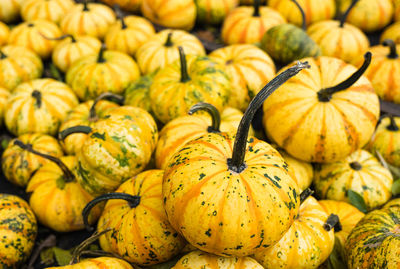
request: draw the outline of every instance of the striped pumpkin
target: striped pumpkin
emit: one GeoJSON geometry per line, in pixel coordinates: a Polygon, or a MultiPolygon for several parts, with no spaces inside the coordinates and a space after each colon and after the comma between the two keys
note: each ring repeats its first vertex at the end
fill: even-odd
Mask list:
{"type": "Polygon", "coordinates": [[[225,65],[225,70],[231,80],[232,86],[230,101],[229,105],[244,111],[247,108],[250,101],[261,89],[264,85],[274,77],[276,71],[274,63],[268,54],[267,54],[256,46],[248,44],[244,44],[242,45],[233,45],[218,49],[209,54],[210,59],[211,59],[222,65],[225,65]]]}
{"type": "Polygon", "coordinates": [[[8,26],[4,23],[0,21],[0,46],[3,46],[7,44],[8,43],[9,33],[10,35],[10,30],[8,26]]]}
{"type": "Polygon", "coordinates": [[[140,12],[140,8],[143,1],[144,0],[99,0],[102,2],[112,7],[117,4],[122,9],[129,12],[139,13],[140,12]]]}
{"type": "Polygon", "coordinates": [[[398,199],[393,199],[389,201],[389,202],[384,205],[384,207],[400,206],[400,198],[396,198],[398,199]]]}
{"type": "MultiPolygon", "coordinates": [[[[26,187],[33,174],[41,167],[49,161],[43,158],[23,150],[13,143],[16,141],[12,139],[3,153],[1,162],[2,164],[2,170],[7,180],[21,187],[26,187]]],[[[63,156],[63,152],[61,147],[56,139],[48,135],[35,133],[25,134],[18,137],[19,140],[26,144],[31,144],[33,149],[52,156],[57,157],[63,156]]]]}
{"type": "Polygon", "coordinates": [[[366,144],[372,135],[379,116],[379,101],[369,80],[361,75],[368,66],[371,56],[367,54],[365,63],[359,71],[355,72],[355,67],[340,60],[332,57],[307,58],[302,60],[310,62],[311,68],[302,72],[296,77],[291,79],[264,103],[264,114],[263,123],[267,133],[272,140],[291,155],[301,160],[309,162],[330,162],[339,161],[366,144]],[[288,124],[281,124],[283,119],[288,124]],[[345,84],[341,83],[346,80],[345,84]]]}
{"type": "MultiPolygon", "coordinates": [[[[389,39],[393,40],[396,44],[400,44],[400,21],[399,21],[387,27],[382,34],[380,39],[381,43],[385,40],[388,39],[389,39]]],[[[400,8],[400,5],[399,6],[400,8]]]]}
{"type": "Polygon", "coordinates": [[[144,109],[152,115],[154,116],[151,106],[150,92],[150,87],[153,81],[154,76],[156,72],[148,75],[142,76],[137,80],[130,84],[126,90],[124,96],[124,104],[130,106],[140,107],[140,108],[144,109]]]}
{"type": "Polygon", "coordinates": [[[0,21],[2,21],[6,23],[11,23],[17,21],[20,15],[20,11],[22,3],[26,0],[3,0],[1,1],[0,2],[0,21]]]}
{"type": "Polygon", "coordinates": [[[86,259],[72,265],[61,266],[55,267],[49,267],[46,269],[88,269],[86,268],[95,269],[134,269],[130,264],[125,261],[121,259],[110,257],[96,257],[98,258],[94,258],[86,259]]]}
{"type": "Polygon", "coordinates": [[[5,107],[7,102],[8,96],[9,98],[10,93],[9,91],[5,89],[0,87],[0,128],[3,124],[4,117],[5,111],[5,107]]]}
{"type": "Polygon", "coordinates": [[[206,24],[218,25],[222,23],[227,14],[239,4],[239,0],[223,0],[219,1],[207,0],[195,0],[197,11],[197,16],[196,18],[199,23],[206,24]]]}
{"type": "Polygon", "coordinates": [[[73,0],[25,0],[21,7],[21,16],[24,21],[32,21],[40,19],[50,21],[54,23],[59,24],[64,15],[76,4],[73,0]]]}
{"type": "Polygon", "coordinates": [[[40,57],[38,56],[30,50],[26,48],[18,46],[9,45],[1,48],[0,51],[0,87],[3,87],[11,91],[21,83],[29,81],[38,78],[42,76],[43,69],[43,65],[40,57]]]}
{"type": "Polygon", "coordinates": [[[105,36],[105,43],[108,49],[120,51],[130,55],[133,57],[140,46],[150,39],[155,34],[155,30],[153,26],[149,21],[142,17],[130,15],[132,16],[122,17],[112,25],[111,25],[105,36]]]}
{"type": "Polygon", "coordinates": [[[359,150],[342,160],[333,163],[318,165],[315,170],[314,183],[316,192],[320,198],[349,202],[348,190],[351,190],[359,194],[364,200],[368,211],[386,203],[390,198],[393,178],[389,170],[383,167],[373,155],[364,150],[359,150]]]}
{"type": "Polygon", "coordinates": [[[179,59],[178,46],[182,47],[187,55],[205,55],[205,50],[201,42],[197,38],[197,37],[181,30],[163,30],[152,37],[139,48],[136,53],[136,59],[142,74],[149,74],[154,72],[179,59]]]}
{"type": "Polygon", "coordinates": [[[195,23],[196,17],[196,6],[194,0],[142,0],[141,11],[144,16],[152,22],[165,27],[169,28],[173,28],[180,29],[188,31],[192,29],[195,23]]]}
{"type": "Polygon", "coordinates": [[[37,79],[19,85],[11,94],[7,101],[5,117],[5,122],[8,130],[15,135],[19,135],[34,132],[55,135],[58,131],[59,126],[71,109],[78,105],[78,99],[70,88],[64,83],[51,79],[37,79]]]}
{"type": "Polygon", "coordinates": [[[252,258],[248,257],[223,257],[214,255],[204,252],[197,250],[189,253],[182,257],[172,269],[263,269],[263,267],[252,258]]]}

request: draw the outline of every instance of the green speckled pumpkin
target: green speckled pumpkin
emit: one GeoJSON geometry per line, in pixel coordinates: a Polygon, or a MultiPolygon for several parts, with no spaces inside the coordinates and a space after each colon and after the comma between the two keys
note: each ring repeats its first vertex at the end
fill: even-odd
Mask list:
{"type": "Polygon", "coordinates": [[[150,92],[149,94],[151,84],[152,84],[156,72],[146,75],[140,77],[140,78],[129,85],[125,91],[124,98],[125,96],[124,104],[129,106],[133,106],[142,108],[153,115],[151,105],[150,92]]]}
{"type": "Polygon", "coordinates": [[[217,25],[221,23],[229,12],[233,9],[239,4],[239,0],[222,0],[218,1],[212,0],[195,0],[197,11],[197,15],[196,19],[199,23],[204,24],[208,24],[217,25]]]}

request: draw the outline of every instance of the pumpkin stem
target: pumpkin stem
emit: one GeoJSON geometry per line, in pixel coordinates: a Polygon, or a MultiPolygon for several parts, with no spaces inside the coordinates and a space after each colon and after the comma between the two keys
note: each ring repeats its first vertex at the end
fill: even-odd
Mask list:
{"type": "Polygon", "coordinates": [[[359,162],[355,161],[353,162],[352,162],[349,164],[352,169],[356,171],[358,171],[362,169],[362,166],[359,162]]]}
{"type": "Polygon", "coordinates": [[[391,59],[395,59],[399,58],[399,54],[398,56],[396,45],[393,40],[389,39],[385,39],[382,44],[385,46],[389,46],[390,50],[389,56],[388,54],[387,57],[391,59]]]}
{"type": "Polygon", "coordinates": [[[328,88],[322,89],[317,93],[319,101],[322,102],[329,102],[331,99],[333,94],[346,89],[350,87],[361,77],[368,67],[371,61],[371,56],[372,56],[371,52],[367,52],[364,56],[365,61],[361,67],[347,79],[344,81],[335,86],[328,88]]]}
{"type": "Polygon", "coordinates": [[[188,114],[191,115],[196,112],[200,110],[205,111],[211,116],[212,122],[211,126],[209,126],[207,131],[210,132],[220,132],[219,127],[220,129],[221,118],[219,112],[216,108],[216,107],[211,104],[203,102],[199,102],[190,108],[188,114]]]}
{"type": "Polygon", "coordinates": [[[302,18],[302,28],[305,32],[306,30],[306,16],[304,11],[299,3],[295,0],[291,0],[297,7],[299,10],[301,14],[302,18]]]}
{"type": "Polygon", "coordinates": [[[95,108],[97,104],[100,100],[107,99],[115,99],[118,104],[122,105],[124,101],[124,97],[120,95],[115,94],[110,92],[106,92],[101,94],[94,100],[93,104],[90,109],[89,115],[89,119],[87,119],[91,122],[94,122],[98,120],[98,119],[95,108]]]}
{"type": "Polygon", "coordinates": [[[289,68],[277,76],[273,79],[261,89],[259,93],[253,98],[245,112],[240,122],[235,139],[234,144],[232,158],[228,159],[228,166],[230,170],[236,173],[242,172],[246,167],[244,160],[248,135],[249,130],[251,122],[256,112],[262,105],[265,100],[278,88],[288,80],[295,75],[305,68],[309,68],[311,66],[306,62],[299,62],[294,66],[289,68]]]}
{"type": "Polygon", "coordinates": [[[88,126],[80,125],[76,126],[74,126],[66,129],[60,132],[58,136],[59,141],[60,140],[63,140],[68,136],[75,133],[80,133],[89,134],[92,130],[92,128],[88,126]]]}
{"type": "Polygon", "coordinates": [[[83,3],[83,11],[89,11],[88,4],[87,0],[84,0],[83,3]]]}
{"type": "Polygon", "coordinates": [[[72,34],[66,34],[56,38],[51,38],[46,36],[40,32],[38,33],[44,38],[48,40],[57,41],[62,40],[69,37],[70,38],[72,43],[76,43],[76,40],[72,34]]]}
{"type": "Polygon", "coordinates": [[[342,16],[340,20],[340,25],[338,25],[342,28],[343,28],[348,16],[350,12],[357,3],[360,0],[352,0],[352,1],[349,7],[342,16]]]}
{"type": "Polygon", "coordinates": [[[253,3],[254,10],[253,17],[259,17],[260,15],[260,10],[259,12],[260,6],[260,0],[254,0],[254,5],[253,3]]]}
{"type": "Polygon", "coordinates": [[[42,102],[42,95],[40,91],[36,90],[34,90],[31,95],[32,97],[36,99],[36,106],[39,108],[41,108],[42,102]]]}
{"type": "Polygon", "coordinates": [[[300,204],[301,204],[309,197],[315,192],[309,188],[305,189],[300,195],[300,204]]]}
{"type": "Polygon", "coordinates": [[[173,46],[172,37],[173,33],[172,31],[168,33],[167,38],[167,39],[164,45],[165,47],[169,47],[173,46]]]}
{"type": "Polygon", "coordinates": [[[16,139],[13,144],[18,146],[22,149],[39,156],[44,158],[55,163],[63,172],[64,176],[64,180],[67,182],[71,182],[75,180],[75,176],[74,175],[71,171],[59,158],[46,154],[37,151],[33,149],[31,144],[26,144],[21,141],[22,140],[16,139]]]}
{"type": "Polygon", "coordinates": [[[399,131],[399,128],[395,121],[395,119],[393,115],[391,115],[389,116],[390,120],[390,124],[386,127],[387,130],[392,131],[399,131]]]}
{"type": "Polygon", "coordinates": [[[0,50],[0,59],[4,59],[8,57],[6,56],[8,55],[4,54],[4,52],[0,50]]]}
{"type": "Polygon", "coordinates": [[[183,48],[180,45],[178,48],[179,52],[181,68],[181,82],[183,83],[191,80],[191,79],[188,74],[187,69],[187,64],[186,59],[183,48]]]}
{"type": "Polygon", "coordinates": [[[126,22],[125,24],[124,16],[121,10],[119,5],[114,3],[113,8],[115,12],[117,17],[121,22],[122,29],[126,29],[127,27],[126,22]]]}
{"type": "Polygon", "coordinates": [[[132,195],[125,193],[120,193],[117,192],[113,193],[108,193],[95,198],[86,205],[82,212],[83,219],[85,227],[88,231],[93,230],[93,226],[91,228],[88,222],[88,217],[92,208],[102,201],[106,201],[112,199],[119,199],[126,200],[131,208],[136,208],[140,203],[140,196],[132,195]]]}
{"type": "Polygon", "coordinates": [[[102,63],[106,62],[105,58],[104,57],[104,53],[106,49],[106,45],[103,43],[101,46],[98,56],[97,61],[97,63],[102,63]]]}
{"type": "Polygon", "coordinates": [[[335,232],[338,232],[342,230],[342,227],[338,216],[334,214],[330,214],[328,218],[324,224],[323,227],[325,230],[329,232],[333,227],[335,232]]]}

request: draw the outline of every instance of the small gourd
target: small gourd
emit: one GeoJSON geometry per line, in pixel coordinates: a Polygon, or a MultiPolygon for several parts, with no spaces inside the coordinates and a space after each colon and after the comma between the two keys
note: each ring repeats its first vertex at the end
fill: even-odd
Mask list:
{"type": "Polygon", "coordinates": [[[7,23],[11,23],[17,21],[20,15],[20,11],[22,3],[26,0],[3,0],[1,1],[0,2],[0,21],[7,23]]]}
{"type": "Polygon", "coordinates": [[[204,24],[218,25],[222,23],[224,19],[230,11],[234,9],[239,4],[239,0],[223,0],[219,1],[211,0],[195,0],[197,11],[197,15],[196,19],[199,23],[204,24]]]}
{"type": "MultiPolygon", "coordinates": [[[[385,29],[382,34],[380,39],[381,43],[385,40],[388,39],[389,39],[393,40],[396,44],[400,44],[400,21],[398,21],[391,25],[386,28],[385,29]]],[[[400,5],[399,6],[400,8],[400,5]]]]}
{"type": "Polygon", "coordinates": [[[74,7],[75,3],[73,0],[25,0],[21,7],[21,16],[24,21],[32,21],[40,19],[50,21],[54,23],[59,24],[64,15],[72,8],[74,7]]]}
{"type": "Polygon", "coordinates": [[[7,89],[0,87],[0,127],[3,126],[4,117],[6,102],[7,104],[7,100],[10,94],[10,93],[7,89]]]}
{"type": "Polygon", "coordinates": [[[150,98],[150,87],[153,81],[156,72],[150,74],[142,76],[137,80],[133,82],[129,85],[125,91],[124,96],[124,105],[139,107],[145,110],[154,116],[154,114],[152,111],[151,104],[152,100],[150,98]]]}
{"type": "Polygon", "coordinates": [[[9,33],[10,35],[10,30],[8,26],[4,23],[0,21],[0,46],[3,46],[7,44],[8,43],[9,33]]]}

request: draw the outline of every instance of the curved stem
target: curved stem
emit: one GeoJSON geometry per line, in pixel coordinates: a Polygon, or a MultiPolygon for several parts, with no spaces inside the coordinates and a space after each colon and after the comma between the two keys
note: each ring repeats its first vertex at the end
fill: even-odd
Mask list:
{"type": "Polygon", "coordinates": [[[101,94],[94,100],[93,104],[90,109],[89,114],[89,118],[88,120],[92,122],[97,120],[98,119],[95,108],[97,104],[100,100],[107,99],[115,99],[118,104],[122,105],[122,104],[124,101],[124,97],[120,95],[115,94],[110,92],[106,92],[101,94]]]}
{"type": "Polygon", "coordinates": [[[22,149],[27,151],[33,154],[37,155],[55,163],[63,172],[64,176],[66,182],[71,182],[75,180],[75,176],[74,175],[71,171],[59,158],[46,154],[37,151],[33,149],[31,144],[26,144],[21,141],[22,140],[17,139],[14,141],[14,145],[18,146],[22,149]]]}
{"type": "Polygon", "coordinates": [[[315,192],[309,188],[305,189],[300,195],[300,204],[301,204],[309,197],[315,192]]]}
{"type": "Polygon", "coordinates": [[[42,102],[42,95],[40,91],[36,90],[34,90],[31,95],[32,97],[36,99],[36,106],[39,108],[41,108],[42,102]]]}
{"type": "Polygon", "coordinates": [[[254,5],[253,3],[254,11],[254,12],[252,16],[255,17],[259,17],[260,15],[260,10],[259,12],[260,6],[260,0],[254,0],[254,5]]]}
{"type": "Polygon", "coordinates": [[[301,14],[302,18],[302,28],[305,32],[306,30],[306,16],[304,11],[299,3],[295,0],[291,0],[297,7],[299,10],[301,14]]]}
{"type": "Polygon", "coordinates": [[[399,128],[395,121],[395,119],[393,115],[391,115],[389,116],[390,120],[390,125],[389,125],[385,128],[390,131],[399,131],[399,128]]]}
{"type": "Polygon", "coordinates": [[[216,107],[211,104],[203,102],[200,102],[191,107],[188,113],[190,115],[200,110],[201,111],[205,111],[211,116],[212,122],[211,126],[209,126],[208,131],[209,132],[220,132],[219,127],[220,129],[221,118],[219,112],[216,108],[216,107]]]}
{"type": "Polygon", "coordinates": [[[178,47],[180,59],[181,71],[181,82],[186,82],[191,80],[191,79],[188,74],[187,69],[187,64],[186,59],[183,48],[180,46],[178,47]]]}
{"type": "Polygon", "coordinates": [[[335,232],[338,232],[342,230],[342,227],[338,216],[334,214],[330,214],[328,218],[324,224],[323,227],[325,230],[329,232],[333,227],[335,232]]]}
{"type": "Polygon", "coordinates": [[[72,127],[71,127],[64,130],[60,132],[58,136],[59,136],[59,140],[63,140],[68,136],[75,133],[80,133],[89,134],[92,130],[92,128],[88,126],[80,125],[72,127]]]}
{"type": "Polygon", "coordinates": [[[122,29],[126,29],[127,27],[127,26],[124,20],[124,16],[121,10],[119,5],[118,4],[114,4],[113,7],[116,14],[118,20],[119,19],[121,21],[122,29]]]}
{"type": "Polygon", "coordinates": [[[364,62],[360,69],[353,73],[349,78],[335,86],[328,88],[322,89],[317,93],[319,101],[322,102],[329,102],[331,99],[333,94],[346,89],[352,86],[363,74],[366,70],[370,64],[372,55],[371,52],[367,52],[364,56],[365,61],[364,62]]]}
{"type": "Polygon", "coordinates": [[[71,42],[74,43],[76,43],[76,40],[72,34],[66,34],[56,38],[50,38],[46,36],[41,33],[40,34],[41,36],[46,39],[49,40],[57,41],[62,40],[69,37],[70,39],[71,37],[71,42]]]}
{"type": "Polygon", "coordinates": [[[84,223],[86,229],[90,231],[90,230],[94,228],[91,228],[88,222],[88,217],[92,208],[102,201],[106,201],[112,199],[121,199],[127,201],[130,207],[132,208],[136,208],[140,203],[140,196],[136,196],[125,193],[119,193],[115,192],[117,193],[110,193],[102,195],[94,199],[87,204],[84,208],[82,212],[83,219],[84,223]]]}
{"type": "Polygon", "coordinates": [[[238,127],[237,133],[235,138],[232,158],[228,160],[228,166],[231,171],[238,173],[242,172],[246,167],[244,160],[245,155],[246,151],[246,147],[248,134],[251,122],[256,112],[261,106],[268,96],[269,96],[278,88],[284,83],[292,77],[299,73],[302,69],[310,67],[307,62],[298,62],[294,67],[289,68],[277,76],[261,89],[261,91],[253,98],[245,112],[238,127]]]}
{"type": "Polygon", "coordinates": [[[4,59],[7,58],[7,55],[5,54],[4,53],[1,49],[0,51],[0,59],[4,59]]]}
{"type": "Polygon", "coordinates": [[[173,33],[172,31],[168,33],[167,39],[164,45],[165,47],[169,47],[173,46],[172,37],[173,33]]]}
{"type": "Polygon", "coordinates": [[[104,58],[104,53],[106,49],[106,45],[103,43],[101,46],[98,56],[97,61],[97,63],[103,63],[107,61],[104,58]]]}
{"type": "Polygon", "coordinates": [[[399,58],[399,54],[398,56],[396,45],[393,40],[389,39],[385,39],[382,44],[385,46],[388,46],[390,49],[390,51],[389,55],[386,56],[391,59],[395,59],[399,58]]]}
{"type": "Polygon", "coordinates": [[[355,161],[353,162],[352,162],[349,164],[352,169],[356,171],[360,171],[362,168],[362,166],[359,162],[355,161]]]}
{"type": "Polygon", "coordinates": [[[340,20],[340,25],[338,25],[342,28],[343,28],[348,16],[350,12],[357,3],[360,0],[352,0],[352,1],[349,7],[342,16],[340,20]]]}

